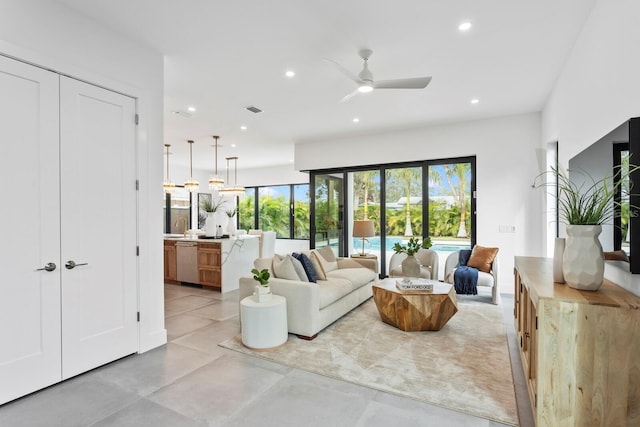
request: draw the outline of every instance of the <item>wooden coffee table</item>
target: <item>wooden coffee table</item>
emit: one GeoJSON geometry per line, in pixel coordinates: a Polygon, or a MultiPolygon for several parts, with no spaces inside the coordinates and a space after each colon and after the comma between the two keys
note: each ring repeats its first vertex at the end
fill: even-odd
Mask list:
{"type": "Polygon", "coordinates": [[[458,310],[455,290],[452,285],[436,281],[430,281],[433,285],[433,292],[417,291],[400,291],[396,286],[397,278],[390,278],[373,285],[373,297],[382,321],[404,331],[439,331],[458,310]]]}

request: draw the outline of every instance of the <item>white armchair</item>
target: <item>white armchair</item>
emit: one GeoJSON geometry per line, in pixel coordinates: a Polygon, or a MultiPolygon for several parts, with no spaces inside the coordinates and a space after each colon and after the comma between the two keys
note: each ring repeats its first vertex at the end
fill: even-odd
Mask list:
{"type": "MultiPolygon", "coordinates": [[[[500,297],[498,283],[498,274],[499,268],[498,257],[496,256],[492,262],[490,272],[488,273],[482,271],[478,271],[478,286],[492,287],[492,303],[498,305],[500,302],[500,297]]],[[[459,252],[457,251],[449,255],[445,263],[445,270],[444,281],[453,284],[454,282],[454,271],[459,265],[459,252]]]]}
{"type": "MultiPolygon", "coordinates": [[[[439,262],[437,253],[435,251],[427,249],[420,249],[415,255],[421,265],[421,278],[436,280],[438,280],[438,272],[439,262]]],[[[402,277],[402,261],[408,256],[404,253],[396,254],[394,253],[391,258],[389,264],[389,277],[402,277]]]]}

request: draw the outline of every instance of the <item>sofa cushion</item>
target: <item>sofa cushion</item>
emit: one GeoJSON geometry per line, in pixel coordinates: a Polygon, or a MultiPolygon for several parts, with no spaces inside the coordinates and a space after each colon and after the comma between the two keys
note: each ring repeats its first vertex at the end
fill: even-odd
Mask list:
{"type": "Polygon", "coordinates": [[[338,269],[338,265],[337,260],[331,261],[325,258],[319,250],[314,249],[311,253],[315,254],[323,271],[325,275],[326,276],[328,272],[333,271],[338,269]]]}
{"type": "Polygon", "coordinates": [[[375,280],[376,273],[370,269],[364,268],[343,268],[327,273],[327,278],[332,280],[338,278],[348,280],[352,285],[352,290],[358,289],[360,287],[375,280]]]}
{"type": "Polygon", "coordinates": [[[322,309],[328,306],[336,301],[352,292],[353,287],[350,281],[342,278],[332,278],[328,280],[318,280],[319,308],[322,309]]]}
{"type": "Polygon", "coordinates": [[[333,250],[330,246],[325,246],[315,250],[326,260],[332,263],[337,261],[337,259],[333,250]]]}
{"type": "Polygon", "coordinates": [[[490,272],[492,263],[496,256],[498,252],[498,248],[491,248],[475,245],[467,263],[467,266],[476,268],[480,271],[488,273],[490,272]]]}
{"type": "Polygon", "coordinates": [[[313,266],[317,276],[318,280],[326,280],[327,278],[321,265],[319,260],[320,256],[316,253],[313,251],[309,251],[311,252],[305,253],[309,258],[313,266]]]}
{"type": "Polygon", "coordinates": [[[309,281],[310,282],[317,283],[317,274],[310,259],[305,254],[301,253],[293,253],[292,256],[301,262],[302,265],[309,281]]]}
{"type": "Polygon", "coordinates": [[[290,255],[286,255],[286,256],[275,254],[273,260],[273,269],[276,277],[278,278],[308,282],[308,279],[300,262],[290,255]]]}

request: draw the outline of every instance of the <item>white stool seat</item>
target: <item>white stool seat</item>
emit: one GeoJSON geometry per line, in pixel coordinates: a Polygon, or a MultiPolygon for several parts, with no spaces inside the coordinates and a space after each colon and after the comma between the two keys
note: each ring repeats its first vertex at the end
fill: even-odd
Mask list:
{"type": "Polygon", "coordinates": [[[241,302],[241,331],[242,341],[245,346],[254,349],[265,349],[279,346],[283,344],[287,341],[288,335],[286,299],[278,295],[272,295],[268,301],[260,302],[255,301],[252,296],[244,298],[241,302]]]}

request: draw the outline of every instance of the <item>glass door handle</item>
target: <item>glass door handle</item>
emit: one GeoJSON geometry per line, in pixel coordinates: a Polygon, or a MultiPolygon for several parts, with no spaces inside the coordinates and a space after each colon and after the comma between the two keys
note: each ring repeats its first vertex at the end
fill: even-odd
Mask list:
{"type": "Polygon", "coordinates": [[[55,270],[57,266],[56,265],[56,264],[52,262],[48,262],[44,267],[36,269],[35,271],[44,271],[51,272],[55,270]]]}
{"type": "Polygon", "coordinates": [[[75,261],[71,260],[65,264],[65,268],[69,269],[70,270],[76,267],[77,266],[81,266],[88,265],[88,263],[76,263],[75,261]]]}

